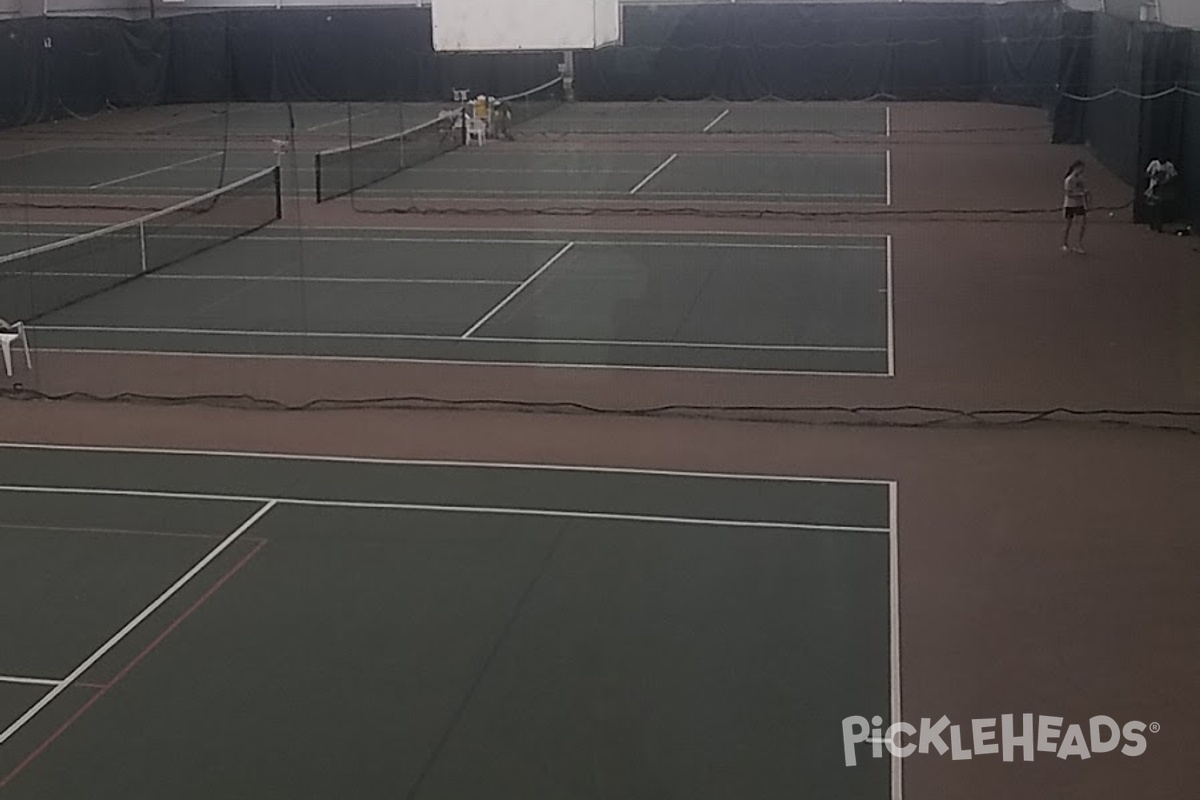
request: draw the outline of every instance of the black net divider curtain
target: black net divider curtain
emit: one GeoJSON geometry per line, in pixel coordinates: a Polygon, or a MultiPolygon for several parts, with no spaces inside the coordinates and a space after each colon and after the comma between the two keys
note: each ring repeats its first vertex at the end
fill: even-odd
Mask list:
{"type": "Polygon", "coordinates": [[[168,25],[157,21],[131,23],[115,19],[40,17],[0,21],[0,72],[5,78],[0,96],[0,128],[14,127],[51,119],[88,117],[113,108],[156,105],[166,98],[166,68],[170,41],[168,25]]]}
{"type": "Polygon", "coordinates": [[[433,51],[430,9],[406,7],[383,9],[309,9],[229,11],[133,21],[105,18],[45,17],[0,21],[0,73],[5,76],[0,93],[0,129],[62,118],[87,117],[111,109],[186,103],[342,101],[380,101],[430,102],[451,100],[454,87],[496,96],[520,93],[557,75],[558,54],[443,54],[433,51]]]}
{"type": "Polygon", "coordinates": [[[1180,161],[1177,165],[1181,174],[1182,188],[1185,198],[1185,212],[1192,225],[1200,228],[1200,31],[1192,31],[1190,35],[1190,60],[1185,87],[1182,113],[1184,133],[1180,161]]]}
{"type": "Polygon", "coordinates": [[[857,100],[882,97],[913,100],[986,100],[1048,106],[1055,95],[1064,10],[1059,2],[1033,2],[998,5],[978,3],[759,4],[629,5],[624,8],[624,46],[584,53],[578,56],[576,88],[580,99],[596,101],[694,100],[712,98],[735,101],[771,99],[804,100],[857,100]]]}
{"type": "Polygon", "coordinates": [[[1135,221],[1145,221],[1147,214],[1144,191],[1147,187],[1146,168],[1152,159],[1173,162],[1181,174],[1173,193],[1180,201],[1172,211],[1197,218],[1197,180],[1200,174],[1200,33],[1098,13],[1067,15],[1065,27],[1082,35],[1069,37],[1061,53],[1060,72],[1061,94],[1054,113],[1054,142],[1087,144],[1099,160],[1130,186],[1135,221]]]}

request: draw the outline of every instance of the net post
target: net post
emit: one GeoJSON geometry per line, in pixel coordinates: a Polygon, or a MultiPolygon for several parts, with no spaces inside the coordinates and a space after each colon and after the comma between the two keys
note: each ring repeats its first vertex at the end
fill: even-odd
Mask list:
{"type": "Polygon", "coordinates": [[[565,98],[567,102],[572,102],[575,100],[574,89],[575,69],[574,52],[569,50],[562,53],[563,59],[559,67],[560,73],[563,79],[563,85],[565,98]]]}
{"type": "MultiPolygon", "coordinates": [[[[273,184],[275,204],[275,219],[279,220],[283,219],[281,166],[277,164],[274,170],[273,179],[273,184]]],[[[318,199],[319,197],[319,187],[318,189],[318,199]]]]}
{"type": "Polygon", "coordinates": [[[323,201],[322,184],[321,152],[317,152],[314,158],[314,165],[316,185],[315,184],[316,197],[316,201],[319,205],[323,201]]]}

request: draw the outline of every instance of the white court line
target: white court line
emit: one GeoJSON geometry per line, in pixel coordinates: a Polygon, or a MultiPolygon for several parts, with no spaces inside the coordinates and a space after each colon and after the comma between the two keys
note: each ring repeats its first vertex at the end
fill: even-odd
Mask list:
{"type": "Polygon", "coordinates": [[[58,145],[56,146],[48,147],[16,153],[10,155],[0,156],[0,161],[16,160],[30,156],[69,149],[67,145],[58,145]]]}
{"type": "Polygon", "coordinates": [[[887,237],[886,282],[887,305],[886,309],[887,323],[887,342],[886,346],[888,361],[888,377],[895,377],[895,339],[894,306],[893,259],[893,239],[890,233],[887,237]]]}
{"type": "MultiPolygon", "coordinates": [[[[299,233],[295,236],[279,235],[273,232],[248,234],[238,238],[237,243],[256,242],[281,242],[295,244],[301,236],[304,243],[378,243],[383,244],[406,243],[459,244],[474,245],[558,245],[563,239],[456,237],[352,236],[315,236],[299,233]]],[[[631,247],[635,246],[718,249],[807,250],[840,250],[883,251],[886,245],[844,244],[799,244],[764,242],[723,242],[700,239],[673,241],[639,240],[635,237],[642,232],[632,231],[626,234],[636,238],[612,238],[600,240],[574,239],[578,247],[631,247]]],[[[787,237],[808,237],[832,239],[887,239],[883,234],[807,234],[785,233],[777,235],[787,237]]],[[[730,236],[743,235],[736,233],[719,233],[643,232],[649,235],[730,236]]],[[[182,234],[171,238],[205,240],[213,237],[182,234]]],[[[778,234],[750,232],[749,236],[775,236],[778,234]]],[[[33,235],[57,238],[62,234],[41,233],[33,235]]],[[[392,228],[367,229],[362,230],[396,230],[392,228]]],[[[84,273],[53,273],[63,275],[84,273]]],[[[52,274],[40,271],[36,274],[52,274]]]]}
{"type": "MultiPolygon", "coordinates": [[[[409,284],[514,286],[520,281],[512,280],[507,281],[478,279],[390,278],[360,278],[325,276],[256,275],[190,274],[171,274],[156,273],[143,276],[143,280],[152,281],[221,281],[244,282],[293,282],[347,284],[409,284]]],[[[110,278],[114,276],[110,273],[70,272],[37,272],[19,274],[32,274],[36,277],[59,277],[110,278]]]]}
{"type": "Polygon", "coordinates": [[[0,449],[113,454],[150,455],[290,461],[381,466],[428,467],[468,469],[508,469],[522,471],[547,471],[551,472],[613,474],[619,475],[795,483],[821,483],[878,486],[890,485],[891,481],[752,473],[726,473],[583,465],[504,462],[407,459],[332,455],[181,449],[127,446],[73,445],[9,442],[0,442],[0,449]]]}
{"type": "Polygon", "coordinates": [[[389,364],[407,364],[476,367],[480,366],[525,369],[576,370],[697,374],[802,377],[839,377],[879,378],[890,377],[884,372],[750,368],[665,365],[649,365],[591,362],[510,361],[487,359],[456,359],[411,357],[268,353],[235,353],[214,351],[208,352],[165,349],[157,350],[42,347],[42,353],[64,353],[76,355],[99,355],[185,358],[227,360],[257,360],[389,364]]]}
{"type": "Polygon", "coordinates": [[[464,340],[469,337],[531,284],[537,278],[564,256],[574,247],[575,243],[572,241],[563,246],[558,252],[510,293],[459,337],[464,340]]]}
{"type": "MultiPolygon", "coordinates": [[[[478,174],[566,174],[575,175],[580,173],[580,169],[533,169],[455,168],[418,166],[408,169],[410,173],[429,173],[461,174],[465,173],[478,174]]],[[[596,171],[608,175],[641,175],[645,172],[640,169],[606,169],[596,171]]]]}
{"type": "MultiPolygon", "coordinates": [[[[221,502],[264,503],[258,513],[231,538],[238,536],[271,507],[281,506],[450,513],[545,518],[555,518],[667,524],[683,524],[712,527],[717,526],[878,534],[888,534],[887,526],[863,526],[810,523],[776,520],[747,520],[556,509],[524,507],[484,506],[342,500],[295,497],[265,497],[210,493],[71,487],[0,485],[0,492],[57,495],[119,497],[178,500],[209,500],[221,502]]],[[[78,669],[63,682],[72,683],[83,672],[78,669]]],[[[229,546],[223,542],[202,564],[209,562],[217,551],[229,546]]],[[[89,667],[96,662],[90,659],[85,663],[89,667]]],[[[0,735],[0,744],[7,737],[0,735]]]]}
{"type": "MultiPolygon", "coordinates": [[[[583,200],[628,198],[633,192],[578,190],[494,190],[473,188],[462,191],[445,188],[417,188],[402,186],[394,189],[368,188],[360,191],[382,199],[402,197],[407,194],[439,198],[456,198],[526,196],[559,196],[583,200]]],[[[660,201],[676,198],[702,198],[714,203],[727,202],[731,200],[769,198],[800,204],[808,204],[812,198],[818,198],[822,201],[844,199],[869,199],[873,201],[884,201],[887,193],[829,193],[807,192],[798,193],[778,192],[709,192],[659,191],[652,195],[652,199],[660,201]]]]}
{"type": "Polygon", "coordinates": [[[886,205],[892,206],[892,154],[889,148],[886,153],[886,205]]]}
{"type": "Polygon", "coordinates": [[[678,158],[679,154],[675,153],[670,156],[627,193],[631,195],[636,194],[646,185],[678,158]]]}
{"type": "Polygon", "coordinates": [[[342,124],[348,124],[349,121],[379,114],[385,109],[378,108],[373,110],[364,112],[346,117],[339,118],[335,120],[311,126],[306,128],[306,132],[312,132],[342,124]]]}
{"type": "MultiPolygon", "coordinates": [[[[850,250],[881,251],[886,248],[880,245],[840,244],[806,244],[711,242],[702,240],[676,241],[663,241],[613,238],[602,240],[590,240],[575,238],[577,247],[658,247],[724,249],[797,250],[850,250]]],[[[399,243],[471,244],[498,244],[543,245],[558,244],[563,239],[522,239],[518,238],[498,239],[471,238],[395,237],[317,237],[304,235],[304,242],[399,243]]],[[[273,241],[294,242],[296,238],[273,235],[251,235],[242,237],[241,241],[273,241]]],[[[859,236],[839,234],[821,234],[828,238],[886,238],[881,235],[869,235],[859,236]]],[[[796,236],[804,236],[807,234],[788,234],[796,236]]]]}
{"type": "Polygon", "coordinates": [[[49,686],[58,686],[63,682],[59,679],[47,679],[0,675],[0,684],[13,684],[26,685],[49,686]]]}
{"type": "Polygon", "coordinates": [[[236,113],[238,109],[224,109],[210,108],[198,110],[195,116],[187,116],[181,119],[175,119],[149,127],[140,129],[136,133],[142,134],[156,132],[169,128],[215,120],[220,120],[231,112],[236,113]]]}
{"type": "Polygon", "coordinates": [[[204,155],[133,174],[101,183],[94,184],[88,187],[90,189],[97,189],[112,186],[132,180],[172,169],[223,155],[223,151],[215,151],[204,155]]]}
{"type": "MultiPolygon", "coordinates": [[[[461,342],[467,335],[412,334],[330,331],[262,331],[235,329],[180,328],[163,328],[159,327],[63,325],[59,326],[29,326],[30,330],[65,332],[79,331],[93,333],[137,333],[141,334],[279,338],[319,336],[324,338],[393,341],[461,342]]],[[[599,346],[608,347],[625,346],[639,348],[740,350],[749,351],[883,353],[886,347],[822,345],[794,345],[650,341],[632,340],[565,339],[526,337],[506,337],[472,336],[469,341],[484,343],[599,346]]],[[[472,331],[484,322],[486,318],[475,325],[472,331]]]]}
{"type": "MultiPolygon", "coordinates": [[[[807,150],[798,154],[781,146],[781,149],[768,151],[756,150],[734,150],[716,149],[687,151],[688,155],[716,161],[723,161],[729,158],[752,158],[762,160],[776,160],[793,163],[799,159],[826,160],[831,159],[856,160],[871,159],[879,157],[879,151],[856,152],[832,150],[807,150]]],[[[536,157],[546,159],[561,158],[565,155],[573,156],[593,156],[628,158],[660,155],[662,150],[633,151],[617,149],[599,150],[593,148],[588,150],[568,151],[541,151],[523,150],[517,158],[536,157]]],[[[476,148],[468,152],[460,149],[452,153],[458,161],[469,160],[491,161],[501,157],[476,148]]],[[[674,133],[686,134],[687,130],[674,133]]]]}
{"type": "MultiPolygon", "coordinates": [[[[889,606],[889,636],[891,724],[895,724],[903,720],[901,698],[901,636],[898,542],[898,484],[892,480],[889,484],[889,606]]],[[[902,758],[893,755],[891,765],[891,800],[903,800],[902,758]]]]}
{"type": "MultiPolygon", "coordinates": [[[[618,238],[607,240],[617,244],[624,242],[623,236],[736,237],[752,239],[756,238],[787,239],[793,238],[834,239],[885,239],[885,234],[854,234],[819,232],[706,230],[702,232],[671,230],[639,229],[608,232],[618,238]]],[[[486,231],[491,234],[557,234],[561,236],[569,234],[580,244],[593,243],[581,237],[587,234],[602,235],[604,231],[571,231],[562,229],[512,226],[490,228],[486,231]]],[[[357,225],[349,228],[314,228],[313,230],[379,231],[394,232],[397,228],[388,226],[357,225]]],[[[466,237],[442,239],[435,237],[414,237],[414,241],[491,241],[466,237]]],[[[421,232],[444,233],[446,228],[432,228],[413,227],[403,229],[411,233],[421,232]]],[[[243,239],[272,238],[270,233],[258,232],[246,235],[243,239]]],[[[557,243],[559,240],[494,239],[498,242],[517,241],[538,241],[544,243],[557,243]]],[[[290,226],[278,223],[269,230],[287,230],[290,226]]],[[[75,224],[71,223],[44,223],[49,224],[75,224]]],[[[330,240],[341,238],[330,236],[330,240]]]]}
{"type": "Polygon", "coordinates": [[[707,133],[711,131],[711,129],[721,122],[726,116],[730,114],[731,109],[727,108],[701,130],[703,133],[707,133]]]}
{"type": "MultiPolygon", "coordinates": [[[[455,199],[552,196],[581,200],[609,200],[628,199],[631,194],[625,191],[518,189],[489,190],[472,187],[468,190],[457,190],[446,188],[420,188],[398,186],[394,188],[364,188],[359,193],[383,200],[400,199],[407,195],[418,195],[433,199],[455,199]]],[[[886,194],[874,193],[837,193],[731,192],[725,193],[669,191],[650,194],[642,193],[638,196],[659,204],[675,198],[698,198],[717,203],[768,198],[797,205],[825,204],[828,200],[867,200],[862,206],[885,202],[886,194]]],[[[198,190],[197,186],[118,187],[112,196],[123,198],[154,193],[191,196],[198,190]]],[[[80,188],[68,185],[43,185],[22,188],[47,193],[69,193],[80,188]]],[[[16,190],[12,187],[0,187],[0,195],[13,194],[16,190]]],[[[248,169],[235,170],[247,177],[255,173],[248,169]]],[[[314,196],[313,190],[302,190],[301,195],[310,198],[314,196]]],[[[155,210],[147,206],[146,211],[155,210]]]]}
{"type": "Polygon", "coordinates": [[[177,581],[98,649],[25,713],[0,734],[0,744],[6,742],[88,670],[187,584],[276,505],[276,501],[268,500],[252,515],[177,581]]]}

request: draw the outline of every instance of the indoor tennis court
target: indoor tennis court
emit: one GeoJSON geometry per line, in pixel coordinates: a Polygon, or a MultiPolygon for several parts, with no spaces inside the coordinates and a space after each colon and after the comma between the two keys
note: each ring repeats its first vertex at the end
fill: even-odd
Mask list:
{"type": "Polygon", "coordinates": [[[1186,0],[1084,6],[1084,0],[1001,2],[578,2],[596,14],[554,17],[576,3],[486,0],[494,24],[444,13],[462,0],[226,8],[211,0],[110,9],[57,0],[0,18],[0,234],[0,796],[0,800],[392,797],[407,800],[797,800],[1193,797],[1196,636],[1200,437],[1200,287],[1195,228],[1200,219],[1200,27],[1171,16],[1186,0]],[[1144,752],[1091,746],[1108,717],[1123,732],[1144,724],[1144,752]],[[1005,721],[1061,743],[1087,740],[1088,758],[1016,742],[1005,721]],[[494,39],[555,29],[555,47],[494,39]]]}
{"type": "MultiPolygon", "coordinates": [[[[308,355],[326,357],[748,371],[888,375],[893,365],[889,248],[887,237],[835,236],[747,236],[540,234],[469,232],[308,231],[303,260],[291,239],[269,229],[197,255],[126,285],[40,317],[31,327],[39,348],[249,355],[308,355]]],[[[66,278],[58,272],[43,278],[55,286],[66,278]]]]}
{"type": "Polygon", "coordinates": [[[725,797],[739,785],[818,787],[832,795],[889,796],[889,762],[880,759],[865,771],[830,770],[841,749],[835,731],[846,707],[890,714],[894,649],[891,555],[895,537],[889,484],[780,477],[474,464],[418,463],[2,447],[0,470],[21,480],[0,485],[0,532],[12,557],[0,566],[5,628],[31,645],[0,655],[0,789],[14,799],[115,791],[203,799],[229,785],[197,737],[242,751],[237,784],[250,792],[388,794],[415,782],[424,797],[457,797],[484,783],[500,798],[542,793],[557,785],[596,785],[624,794],[657,785],[691,797],[725,797]],[[668,746],[682,757],[670,767],[642,765],[626,743],[632,735],[668,746]],[[121,755],[131,738],[141,743],[136,760],[121,755]],[[780,704],[798,704],[804,714],[778,716],[780,704]],[[720,768],[712,775],[692,767],[693,758],[720,768]],[[797,746],[789,758],[780,758],[781,737],[797,746]],[[803,687],[813,680],[828,687],[816,698],[803,687]],[[57,576],[48,588],[35,574],[57,576]]]}

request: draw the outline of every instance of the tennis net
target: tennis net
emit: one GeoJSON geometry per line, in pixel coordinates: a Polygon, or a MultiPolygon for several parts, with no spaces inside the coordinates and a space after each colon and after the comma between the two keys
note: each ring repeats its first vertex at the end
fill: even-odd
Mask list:
{"type": "Polygon", "coordinates": [[[465,143],[465,130],[461,111],[445,112],[434,120],[399,133],[358,144],[317,152],[315,165],[317,201],[324,202],[367,187],[409,168],[419,165],[460,147],[465,143]]]}
{"type": "MultiPolygon", "coordinates": [[[[398,133],[361,143],[321,151],[316,154],[315,172],[318,203],[337,198],[370,186],[410,168],[418,166],[464,145],[466,137],[463,110],[443,112],[437,119],[398,133]]],[[[513,126],[550,112],[562,105],[565,100],[564,80],[560,77],[525,92],[501,98],[511,109],[513,126]]]]}
{"type": "Polygon", "coordinates": [[[512,112],[512,122],[514,126],[550,112],[561,106],[565,100],[564,80],[560,77],[528,91],[506,97],[500,98],[503,103],[508,104],[512,112]]]}
{"type": "Polygon", "coordinates": [[[30,321],[257,230],[281,218],[283,210],[279,166],[259,172],[201,196],[136,219],[38,247],[0,257],[0,319],[30,321]]]}

